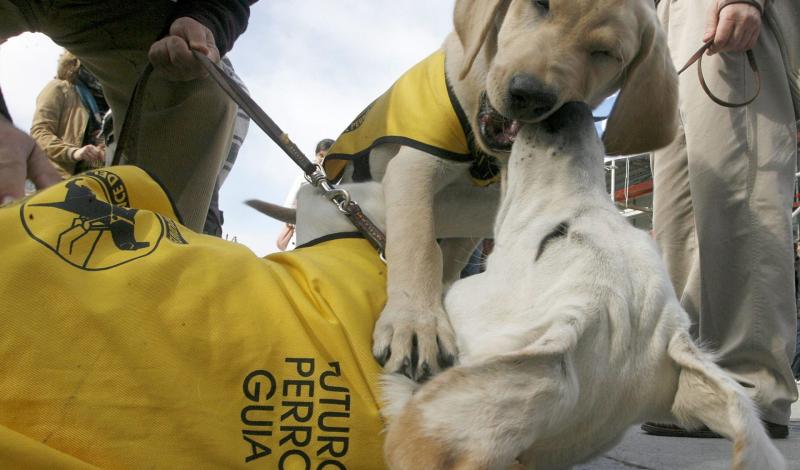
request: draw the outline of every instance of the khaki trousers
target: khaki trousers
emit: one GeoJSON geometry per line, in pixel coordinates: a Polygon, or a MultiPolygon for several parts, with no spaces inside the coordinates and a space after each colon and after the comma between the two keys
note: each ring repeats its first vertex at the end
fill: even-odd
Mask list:
{"type": "MultiPolygon", "coordinates": [[[[717,353],[718,364],[746,387],[768,422],[788,424],[791,403],[797,399],[797,389],[789,367],[795,346],[796,316],[791,228],[791,208],[796,157],[795,120],[788,82],[775,36],[765,23],[754,51],[762,74],[763,88],[757,100],[744,108],[728,109],[715,104],[702,92],[694,67],[680,76],[680,132],[674,143],[653,155],[655,187],[654,232],[678,296],[693,321],[693,334],[703,344],[717,353]]],[[[680,67],[701,46],[709,0],[663,0],[659,6],[659,17],[667,33],[673,60],[680,67]]],[[[706,56],[702,64],[709,87],[723,100],[742,101],[753,93],[755,84],[744,53],[706,56]]]]}
{"type": "MultiPolygon", "coordinates": [[[[141,116],[139,133],[132,136],[137,142],[135,154],[124,155],[125,161],[142,167],[161,180],[172,196],[185,225],[197,231],[202,230],[217,176],[229,151],[235,117],[236,107],[210,78],[188,82],[170,82],[154,74],[148,85],[141,116]]],[[[166,30],[174,3],[168,0],[129,1],[125,0],[85,1],[70,0],[15,2],[0,0],[0,38],[8,38],[26,31],[42,32],[77,56],[99,79],[115,118],[115,133],[119,134],[133,87],[148,61],[147,52],[154,41],[166,30]]]]}

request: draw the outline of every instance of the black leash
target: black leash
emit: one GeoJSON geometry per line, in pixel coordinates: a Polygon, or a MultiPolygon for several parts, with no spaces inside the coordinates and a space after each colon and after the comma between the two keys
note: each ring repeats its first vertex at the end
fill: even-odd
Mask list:
{"type": "MultiPolygon", "coordinates": [[[[288,136],[238,84],[206,56],[193,50],[194,57],[205,67],[211,77],[222,89],[295,163],[304,173],[307,180],[313,185],[321,189],[326,197],[334,203],[338,208],[377,250],[382,258],[384,257],[386,240],[385,234],[364,213],[358,204],[351,199],[347,191],[335,188],[328,180],[323,168],[309,160],[298,147],[288,136]]],[[[119,164],[123,152],[134,149],[135,141],[130,134],[137,129],[144,95],[144,91],[154,67],[148,63],[134,89],[125,117],[112,164],[119,164]]]]}

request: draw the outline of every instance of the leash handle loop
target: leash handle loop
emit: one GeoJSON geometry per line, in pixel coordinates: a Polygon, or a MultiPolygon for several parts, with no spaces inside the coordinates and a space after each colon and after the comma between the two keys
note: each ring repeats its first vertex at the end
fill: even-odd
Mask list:
{"type": "Polygon", "coordinates": [[[756,90],[752,97],[742,102],[736,103],[723,100],[715,95],[708,86],[705,79],[702,68],[702,59],[708,49],[713,45],[713,41],[708,41],[696,52],[692,56],[678,73],[680,75],[696,62],[697,68],[698,79],[703,90],[712,101],[721,106],[729,108],[734,108],[743,107],[753,102],[759,96],[762,86],[761,74],[752,50],[748,50],[745,52],[747,59],[756,81],[756,90]]]}

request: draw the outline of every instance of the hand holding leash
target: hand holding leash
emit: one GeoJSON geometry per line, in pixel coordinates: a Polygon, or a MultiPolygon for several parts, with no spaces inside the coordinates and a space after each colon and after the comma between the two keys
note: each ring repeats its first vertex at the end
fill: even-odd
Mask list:
{"type": "Polygon", "coordinates": [[[698,79],[702,88],[712,101],[721,106],[731,108],[743,107],[753,102],[761,92],[761,76],[752,49],[756,42],[760,33],[762,9],[761,4],[756,0],[720,0],[714,7],[711,12],[704,37],[704,44],[687,62],[678,72],[679,76],[693,64],[697,62],[698,79]],[[706,83],[702,68],[702,58],[705,53],[711,55],[724,51],[745,52],[747,59],[756,81],[756,90],[752,97],[740,103],[735,103],[723,100],[714,95],[706,83]]]}
{"type": "Polygon", "coordinates": [[[188,81],[208,76],[206,68],[193,56],[195,52],[205,56],[215,63],[220,62],[220,54],[216,46],[214,35],[208,28],[192,18],[182,17],[175,20],[170,27],[169,35],[156,42],[151,46],[148,56],[156,72],[173,81],[188,81]]]}
{"type": "Polygon", "coordinates": [[[751,49],[755,46],[761,30],[761,19],[763,12],[761,4],[754,0],[722,0],[711,5],[703,41],[705,43],[712,41],[713,45],[709,49],[708,54],[712,55],[721,52],[744,52],[751,49]]]}

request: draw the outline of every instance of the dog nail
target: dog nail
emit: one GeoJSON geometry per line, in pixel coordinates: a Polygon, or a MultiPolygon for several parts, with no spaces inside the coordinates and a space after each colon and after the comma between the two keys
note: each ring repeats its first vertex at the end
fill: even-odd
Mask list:
{"type": "Polygon", "coordinates": [[[419,372],[417,375],[416,382],[423,383],[430,379],[432,375],[431,368],[427,362],[423,362],[419,368],[419,372]]]}
{"type": "Polygon", "coordinates": [[[454,364],[455,360],[455,356],[451,354],[440,354],[438,360],[441,369],[445,369],[450,367],[454,364]]]}
{"type": "Polygon", "coordinates": [[[391,348],[387,347],[378,355],[376,357],[377,362],[382,366],[385,366],[391,354],[391,348]]]}
{"type": "Polygon", "coordinates": [[[410,357],[405,357],[399,370],[399,372],[413,380],[414,376],[412,364],[410,357]]]}

